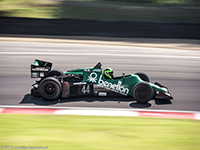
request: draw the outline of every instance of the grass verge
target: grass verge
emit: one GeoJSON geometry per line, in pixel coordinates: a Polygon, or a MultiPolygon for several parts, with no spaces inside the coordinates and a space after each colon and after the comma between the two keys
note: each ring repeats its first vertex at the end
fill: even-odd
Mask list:
{"type": "Polygon", "coordinates": [[[188,7],[184,6],[176,6],[144,5],[140,4],[140,5],[132,3],[122,2],[124,3],[106,1],[100,0],[65,0],[61,1],[47,0],[34,0],[36,1],[28,0],[17,0],[13,1],[9,0],[0,0],[0,16],[22,17],[39,18],[63,18],[80,19],[87,20],[110,21],[125,21],[144,22],[148,22],[171,23],[200,23],[200,6],[192,6],[188,7]]]}
{"type": "Polygon", "coordinates": [[[1,125],[0,123],[0,146],[41,146],[48,146],[48,149],[53,150],[61,150],[65,149],[76,150],[98,150],[102,149],[127,150],[134,150],[132,149],[142,150],[146,149],[151,150],[159,149],[166,150],[170,150],[174,149],[179,150],[195,150],[200,149],[200,145],[199,141],[200,137],[200,122],[197,120],[164,119],[152,118],[122,117],[85,116],[49,115],[24,115],[2,114],[0,116],[1,125]]]}
{"type": "Polygon", "coordinates": [[[22,17],[39,18],[56,18],[56,11],[58,6],[58,2],[49,0],[0,0],[0,16],[18,17],[22,17]]]}

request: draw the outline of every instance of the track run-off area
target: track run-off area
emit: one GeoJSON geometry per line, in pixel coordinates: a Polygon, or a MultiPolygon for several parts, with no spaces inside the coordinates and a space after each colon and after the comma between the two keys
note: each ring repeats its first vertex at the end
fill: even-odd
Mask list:
{"type": "Polygon", "coordinates": [[[37,39],[10,38],[6,38],[0,37],[0,101],[1,109],[3,106],[32,107],[56,107],[60,108],[71,107],[98,109],[105,108],[105,109],[112,108],[131,110],[136,110],[138,109],[154,111],[158,110],[185,111],[200,111],[200,100],[199,96],[200,88],[200,56],[199,45],[184,45],[184,43],[177,44],[170,46],[167,44],[162,42],[150,44],[139,43],[137,38],[136,43],[116,42],[98,42],[100,41],[84,42],[87,40],[66,40],[62,39],[60,43],[58,39],[52,40],[37,39]],[[63,71],[79,68],[92,67],[98,62],[102,63],[104,70],[107,66],[114,70],[114,76],[119,76],[123,73],[127,74],[139,72],[143,72],[148,75],[152,83],[156,82],[156,81],[168,87],[174,99],[170,101],[164,101],[152,100],[147,104],[137,104],[133,99],[122,96],[106,97],[73,97],[66,99],[61,99],[58,101],[51,101],[49,102],[37,97],[32,97],[30,94],[31,85],[36,81],[30,78],[30,66],[34,61],[35,59],[39,59],[49,61],[53,63],[53,68],[61,69],[63,71]]]}

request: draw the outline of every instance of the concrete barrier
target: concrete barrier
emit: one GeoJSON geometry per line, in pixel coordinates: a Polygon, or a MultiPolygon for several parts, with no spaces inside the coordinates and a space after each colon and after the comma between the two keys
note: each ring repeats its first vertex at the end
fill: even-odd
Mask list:
{"type": "Polygon", "coordinates": [[[72,36],[88,36],[111,37],[115,37],[138,38],[168,38],[191,39],[200,39],[200,24],[196,24],[174,23],[162,23],[132,22],[110,21],[94,21],[86,20],[64,19],[40,19],[26,18],[4,17],[0,17],[0,34],[9,34],[32,35],[49,35],[72,36]]]}

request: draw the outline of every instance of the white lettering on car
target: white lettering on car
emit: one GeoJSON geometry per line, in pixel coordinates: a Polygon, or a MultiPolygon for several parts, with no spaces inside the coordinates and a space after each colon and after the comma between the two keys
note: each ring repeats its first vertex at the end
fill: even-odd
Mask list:
{"type": "Polygon", "coordinates": [[[89,93],[88,94],[90,93],[90,87],[91,86],[87,85],[87,89],[85,84],[82,89],[82,93],[85,94],[89,93]]]}
{"type": "Polygon", "coordinates": [[[45,68],[41,68],[37,67],[38,68],[32,68],[32,71],[47,71],[49,70],[45,68]]]}
{"type": "Polygon", "coordinates": [[[97,72],[101,72],[103,70],[99,69],[94,69],[93,71],[97,72]]]}
{"type": "Polygon", "coordinates": [[[108,81],[104,81],[102,78],[102,74],[100,77],[98,81],[99,82],[95,82],[97,81],[97,74],[94,72],[92,72],[88,77],[87,81],[88,80],[90,82],[94,83],[98,83],[99,86],[103,87],[115,92],[120,93],[124,95],[127,95],[129,91],[129,89],[124,87],[123,85],[122,87],[122,81],[119,80],[117,84],[112,84],[112,83],[108,81]]]}
{"type": "Polygon", "coordinates": [[[97,78],[97,74],[94,72],[92,72],[88,78],[88,81],[94,83],[96,83],[97,78]]]}

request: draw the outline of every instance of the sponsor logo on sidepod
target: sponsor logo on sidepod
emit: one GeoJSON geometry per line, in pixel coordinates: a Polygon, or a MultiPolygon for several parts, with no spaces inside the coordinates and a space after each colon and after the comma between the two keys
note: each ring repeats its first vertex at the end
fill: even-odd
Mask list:
{"type": "Polygon", "coordinates": [[[87,81],[88,80],[90,82],[95,83],[101,86],[102,87],[106,88],[112,91],[126,95],[128,94],[129,90],[129,89],[124,87],[123,85],[122,87],[122,81],[118,81],[118,82],[117,84],[113,84],[110,82],[102,80],[102,74],[100,77],[98,81],[97,80],[97,74],[94,72],[92,72],[88,77],[87,81]]]}

